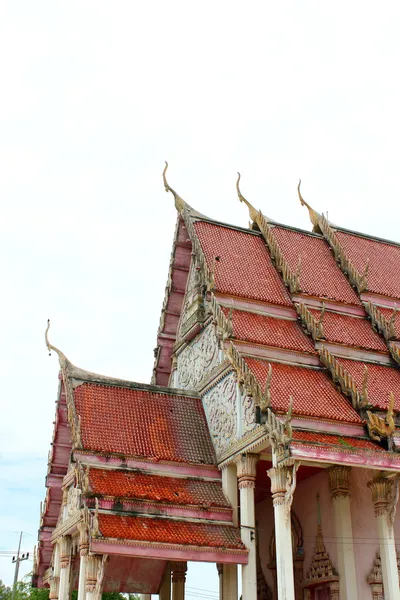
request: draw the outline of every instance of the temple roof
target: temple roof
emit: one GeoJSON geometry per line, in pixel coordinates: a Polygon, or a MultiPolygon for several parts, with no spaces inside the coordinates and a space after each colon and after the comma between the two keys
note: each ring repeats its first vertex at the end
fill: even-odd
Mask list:
{"type": "Polygon", "coordinates": [[[106,453],[143,457],[153,460],[174,461],[207,464],[215,464],[215,455],[209,435],[203,407],[200,398],[178,395],[172,391],[168,394],[128,388],[120,386],[110,386],[85,383],[74,389],[74,399],[76,410],[81,422],[82,449],[106,453]]]}

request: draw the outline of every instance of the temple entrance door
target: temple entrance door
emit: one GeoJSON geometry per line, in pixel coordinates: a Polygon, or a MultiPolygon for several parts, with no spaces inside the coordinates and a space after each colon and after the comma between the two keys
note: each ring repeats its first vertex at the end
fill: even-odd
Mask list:
{"type": "Polygon", "coordinates": [[[329,587],[323,587],[325,588],[315,590],[315,600],[330,600],[331,596],[329,587]]]}
{"type": "MultiPolygon", "coordinates": [[[[295,597],[296,600],[303,600],[303,590],[302,586],[303,580],[303,565],[304,559],[303,538],[301,526],[298,518],[292,510],[291,515],[292,543],[293,551],[294,573],[295,597]]],[[[275,530],[274,528],[270,542],[270,561],[267,567],[272,570],[274,582],[273,600],[278,600],[276,566],[276,553],[275,530]]],[[[325,596],[321,596],[321,600],[325,600],[325,596]]]]}

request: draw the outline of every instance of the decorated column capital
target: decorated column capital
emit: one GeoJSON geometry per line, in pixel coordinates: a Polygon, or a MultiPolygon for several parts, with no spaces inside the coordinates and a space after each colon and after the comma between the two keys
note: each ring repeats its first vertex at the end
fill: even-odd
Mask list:
{"type": "Polygon", "coordinates": [[[89,552],[89,532],[87,523],[83,522],[82,522],[78,524],[79,538],[79,552],[81,557],[87,556],[89,552]]]}
{"type": "Polygon", "coordinates": [[[285,505],[287,516],[290,514],[291,506],[293,501],[293,497],[296,486],[296,476],[299,465],[298,461],[290,460],[283,465],[271,468],[267,472],[271,480],[271,491],[273,499],[273,505],[276,506],[285,505]]]}
{"type": "Polygon", "coordinates": [[[64,568],[68,568],[70,564],[71,558],[71,537],[66,535],[61,537],[60,544],[60,565],[61,569],[64,568]]]}
{"type": "Polygon", "coordinates": [[[370,488],[372,495],[372,499],[374,506],[374,511],[376,517],[388,514],[390,509],[391,495],[393,483],[391,479],[385,478],[387,477],[378,476],[368,483],[368,487],[370,488]]]}
{"type": "Polygon", "coordinates": [[[54,576],[50,578],[50,584],[49,599],[52,600],[57,600],[59,595],[59,578],[58,576],[54,576]]]}
{"type": "Polygon", "coordinates": [[[86,583],[86,592],[96,592],[95,597],[101,597],[101,594],[105,572],[106,563],[108,559],[108,555],[93,555],[88,556],[87,560],[86,583]]]}
{"type": "Polygon", "coordinates": [[[332,500],[341,497],[350,497],[350,485],[349,476],[351,471],[351,467],[339,465],[335,465],[327,469],[329,477],[330,488],[332,500]]]}
{"type": "Polygon", "coordinates": [[[259,454],[245,453],[247,454],[242,454],[236,459],[237,469],[238,485],[239,489],[248,488],[255,488],[256,476],[256,469],[259,458],[259,454]]]}
{"type": "Polygon", "coordinates": [[[186,580],[187,566],[187,562],[183,561],[179,561],[177,562],[172,562],[171,564],[172,580],[173,583],[182,582],[184,583],[186,580]]]}

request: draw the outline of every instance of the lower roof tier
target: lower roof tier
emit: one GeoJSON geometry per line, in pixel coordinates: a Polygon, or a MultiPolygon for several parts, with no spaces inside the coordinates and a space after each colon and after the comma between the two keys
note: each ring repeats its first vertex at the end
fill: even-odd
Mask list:
{"type": "Polygon", "coordinates": [[[89,472],[89,486],[88,493],[98,496],[144,500],[161,503],[170,503],[176,505],[188,505],[205,508],[214,507],[230,509],[231,508],[222,490],[221,481],[210,481],[199,479],[167,476],[153,475],[136,471],[104,469],[91,468],[89,472]]]}

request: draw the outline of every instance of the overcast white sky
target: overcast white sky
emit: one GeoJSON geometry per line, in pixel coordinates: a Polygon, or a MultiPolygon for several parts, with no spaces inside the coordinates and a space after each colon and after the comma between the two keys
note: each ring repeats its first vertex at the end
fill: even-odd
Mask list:
{"type": "MultiPolygon", "coordinates": [[[[124,1],[3,0],[0,4],[0,119],[1,277],[4,289],[1,296],[0,551],[16,549],[19,529],[25,531],[23,550],[34,549],[57,391],[57,358],[48,357],[43,338],[47,317],[52,319],[51,340],[78,366],[101,373],[149,383],[176,215],[172,197],[164,193],[161,177],[164,159],[170,161],[169,181],[191,205],[212,217],[247,226],[248,214],[235,195],[236,170],[242,170],[242,192],[270,218],[309,229],[306,211],[297,203],[297,179],[302,176],[304,197],[337,224],[400,241],[398,229],[400,186],[399,170],[400,108],[399,70],[400,8],[399,2],[235,1],[124,1]]],[[[205,571],[192,568],[188,585],[217,592],[214,567],[205,571]]],[[[9,557],[0,559],[0,578],[10,584],[13,569],[9,557]]]]}

